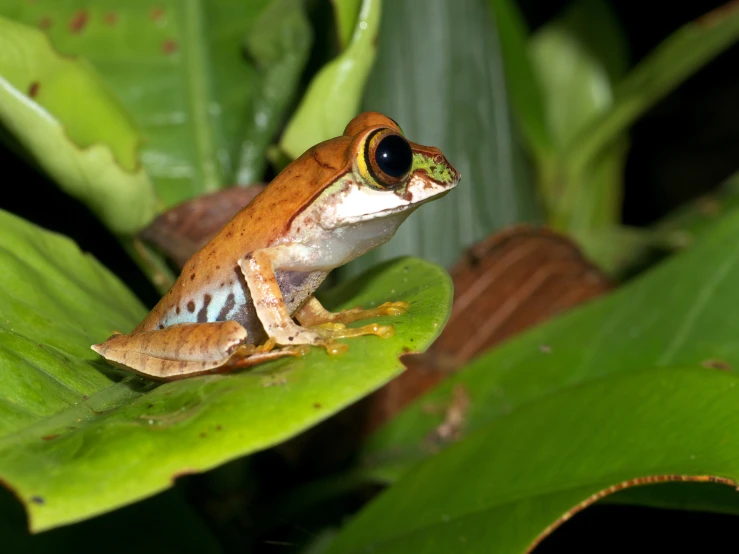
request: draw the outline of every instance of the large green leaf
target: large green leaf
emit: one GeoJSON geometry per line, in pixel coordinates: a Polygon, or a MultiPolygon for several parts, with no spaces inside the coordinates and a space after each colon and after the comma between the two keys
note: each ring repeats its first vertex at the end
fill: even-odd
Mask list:
{"type": "Polygon", "coordinates": [[[397,553],[405,552],[446,553],[454,551],[524,553],[570,516],[599,498],[626,486],[668,480],[692,479],[702,481],[719,480],[735,487],[739,481],[739,410],[739,377],[734,373],[696,367],[672,367],[618,374],[607,374],[583,386],[563,390],[519,408],[471,434],[436,457],[420,465],[370,505],[338,535],[328,552],[349,554],[354,552],[397,553]]]}
{"type": "Polygon", "coordinates": [[[301,13],[299,0],[227,0],[218,2],[167,0],[155,3],[144,0],[130,0],[124,3],[108,0],[61,0],[57,2],[17,2],[13,0],[0,0],[0,14],[44,28],[57,48],[64,53],[84,56],[97,68],[138,122],[145,137],[142,160],[167,205],[234,183],[239,175],[241,179],[253,179],[263,165],[264,150],[274,134],[303,68],[309,46],[310,30],[301,13]],[[258,44],[247,40],[252,30],[260,35],[258,44]],[[284,19],[274,17],[277,11],[284,19]],[[251,59],[247,61],[245,46],[251,59]]]}
{"type": "Polygon", "coordinates": [[[486,0],[400,0],[383,10],[377,60],[369,81],[364,104],[367,109],[383,112],[399,123],[408,138],[419,143],[438,146],[463,177],[459,187],[445,198],[413,214],[390,242],[351,266],[351,272],[356,272],[376,260],[410,252],[442,264],[450,264],[456,260],[463,248],[499,227],[518,221],[536,219],[535,202],[519,145],[514,136],[497,33],[486,0]]]}
{"type": "Polygon", "coordinates": [[[124,110],[91,68],[83,62],[66,58],[58,54],[40,31],[0,17],[0,121],[45,171],[58,181],[63,189],[87,204],[116,233],[133,233],[154,216],[156,202],[153,189],[137,158],[140,135],[124,110]]]}
{"type": "Polygon", "coordinates": [[[349,341],[349,352],[330,358],[322,349],[314,349],[304,357],[265,364],[252,371],[189,379],[157,386],[132,376],[123,379],[88,347],[106,338],[114,330],[129,331],[145,313],[141,305],[116,278],[65,238],[44,231],[0,211],[0,401],[0,481],[10,487],[28,508],[31,529],[40,530],[83,519],[147,496],[168,487],[178,475],[202,471],[289,438],[384,384],[403,369],[397,356],[406,351],[424,350],[441,330],[451,306],[451,284],[445,270],[418,259],[403,258],[376,269],[329,296],[328,305],[374,305],[385,300],[407,300],[411,305],[408,315],[383,320],[395,324],[396,334],[391,338],[363,337],[349,341]]]}
{"type": "Polygon", "coordinates": [[[441,416],[423,409],[427,405],[446,406],[450,401],[454,387],[461,386],[470,392],[471,404],[466,419],[467,429],[473,430],[539,401],[553,393],[613,374],[649,368],[679,365],[739,368],[739,324],[729,308],[739,300],[739,253],[736,248],[736,238],[739,233],[739,211],[734,210],[713,225],[699,243],[611,294],[526,333],[480,357],[400,415],[370,441],[366,451],[368,465],[379,476],[392,480],[417,459],[430,455],[422,440],[441,422],[441,416]]]}

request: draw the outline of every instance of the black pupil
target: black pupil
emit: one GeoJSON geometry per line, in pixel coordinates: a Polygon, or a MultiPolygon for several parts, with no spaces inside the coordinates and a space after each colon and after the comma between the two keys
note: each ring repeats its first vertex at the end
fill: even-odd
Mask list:
{"type": "Polygon", "coordinates": [[[406,140],[397,135],[390,135],[381,140],[375,151],[376,164],[381,171],[393,178],[401,178],[405,176],[411,168],[412,162],[412,152],[410,146],[406,140]]]}

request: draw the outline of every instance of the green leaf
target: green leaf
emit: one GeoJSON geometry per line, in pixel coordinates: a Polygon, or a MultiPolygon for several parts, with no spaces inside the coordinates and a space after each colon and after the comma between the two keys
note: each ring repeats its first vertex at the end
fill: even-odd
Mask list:
{"type": "Polygon", "coordinates": [[[69,240],[38,228],[0,211],[0,341],[0,480],[13,490],[29,511],[31,529],[37,531],[74,522],[137,500],[167,488],[179,475],[202,471],[285,440],[379,387],[403,370],[398,356],[405,351],[422,351],[435,339],[449,314],[452,294],[450,279],[442,268],[410,257],[381,266],[329,295],[328,304],[343,306],[374,305],[384,301],[403,300],[412,304],[406,317],[377,319],[394,325],[397,333],[391,338],[363,337],[350,340],[348,353],[332,357],[316,348],[304,357],[265,364],[252,371],[193,378],[157,386],[135,377],[123,378],[90,350],[90,344],[106,339],[114,329],[127,333],[144,315],[144,309],[122,284],[69,240]]]}
{"type": "Polygon", "coordinates": [[[528,30],[516,3],[512,0],[488,0],[493,14],[495,24],[498,30],[506,82],[514,114],[531,151],[537,158],[544,159],[552,154],[552,139],[547,120],[541,86],[535,73],[528,45],[528,30]]]}
{"type": "Polygon", "coordinates": [[[345,49],[350,42],[352,38],[361,7],[362,0],[331,0],[332,5],[336,21],[336,25],[341,49],[345,49]]]}
{"type": "MultiPolygon", "coordinates": [[[[542,192],[549,208],[549,221],[554,227],[577,236],[578,232],[586,236],[592,229],[607,228],[617,224],[620,219],[623,169],[627,150],[625,136],[621,137],[580,173],[570,172],[560,156],[574,138],[587,124],[612,107],[615,83],[623,74],[627,64],[625,38],[608,4],[601,0],[581,0],[573,4],[557,19],[540,29],[532,38],[530,51],[546,102],[547,126],[552,136],[555,153],[539,158],[542,192]]],[[[599,249],[587,253],[598,262],[605,256],[599,249]]]]}
{"type": "Polygon", "coordinates": [[[134,233],[154,216],[156,201],[152,186],[137,160],[140,136],[124,110],[88,65],[81,61],[65,58],[53,50],[46,37],[39,31],[0,17],[0,120],[39,165],[56,180],[65,191],[84,202],[116,233],[134,233]]]}
{"type": "Polygon", "coordinates": [[[409,140],[438,147],[462,175],[462,182],[451,194],[416,211],[390,242],[344,269],[354,274],[376,261],[402,254],[414,254],[447,266],[457,260],[463,248],[482,238],[495,229],[514,222],[535,220],[537,216],[534,195],[519,144],[514,135],[497,33],[485,0],[399,0],[384,12],[378,48],[378,59],[369,82],[364,104],[366,109],[382,112],[397,121],[409,140]]]}
{"type": "Polygon", "coordinates": [[[680,482],[666,482],[666,483],[645,487],[629,487],[604,498],[602,503],[640,505],[666,509],[679,509],[695,511],[708,511],[716,513],[739,515],[739,504],[737,496],[737,490],[718,483],[680,482]]]}
{"type": "Polygon", "coordinates": [[[483,355],[404,411],[370,440],[365,452],[367,470],[384,479],[393,480],[418,459],[430,455],[422,443],[441,421],[441,415],[429,413],[425,406],[446,406],[450,401],[454,387],[461,386],[469,391],[471,404],[466,419],[466,429],[473,430],[497,420],[526,405],[531,405],[554,393],[614,374],[654,367],[683,365],[739,368],[739,343],[736,339],[739,327],[731,316],[731,306],[739,300],[739,253],[736,248],[736,238],[739,234],[739,211],[734,210],[716,222],[699,243],[608,295],[528,332],[483,355]]]}
{"type": "Polygon", "coordinates": [[[0,0],[0,13],[26,23],[43,27],[56,47],[63,53],[83,56],[95,66],[143,130],[144,137],[142,162],[153,179],[159,193],[168,206],[197,195],[235,183],[238,176],[252,178],[262,166],[265,147],[272,138],[294,89],[305,59],[307,32],[294,11],[298,0],[223,0],[218,2],[165,0],[154,3],[147,0],[130,0],[124,3],[108,0],[91,3],[80,0],[61,2],[17,2],[13,0],[0,0]],[[253,31],[272,46],[271,57],[262,57],[264,49],[258,52],[253,61],[247,61],[244,51],[245,44],[253,55],[257,49],[249,37],[253,31]],[[276,4],[284,8],[285,22],[260,18],[276,4]]]}
{"type": "Polygon", "coordinates": [[[342,134],[347,124],[358,112],[364,88],[375,58],[375,45],[380,24],[381,0],[362,0],[361,10],[355,20],[354,32],[350,43],[339,56],[324,66],[311,82],[296,111],[293,115],[280,141],[280,149],[292,158],[296,158],[313,145],[342,134]]]}
{"type": "Polygon", "coordinates": [[[587,384],[563,390],[511,411],[508,415],[476,431],[432,459],[414,468],[396,485],[377,498],[338,535],[328,552],[371,552],[387,554],[397,552],[527,552],[554,528],[578,511],[602,496],[625,486],[664,480],[693,479],[707,481],[709,475],[735,487],[739,479],[739,438],[735,431],[739,425],[739,378],[736,374],[694,367],[675,367],[606,375],[587,384]]]}
{"type": "Polygon", "coordinates": [[[580,131],[567,147],[565,164],[575,173],[579,172],[599,156],[639,117],[659,100],[712,59],[739,39],[739,7],[731,1],[723,6],[680,28],[665,40],[630,72],[616,88],[614,105],[580,131]]]}
{"type": "Polygon", "coordinates": [[[630,271],[638,264],[650,263],[658,256],[692,247],[703,239],[721,219],[739,208],[739,172],[725,180],[715,192],[702,196],[675,210],[650,228],[631,228],[619,226],[601,232],[592,230],[577,237],[579,242],[587,252],[600,252],[599,267],[619,278],[630,271]]]}
{"type": "MultiPolygon", "coordinates": [[[[602,54],[623,51],[623,38],[607,4],[601,0],[582,0],[575,3],[560,17],[538,30],[532,37],[530,44],[530,52],[538,79],[541,84],[545,99],[548,128],[558,150],[568,143],[588,121],[609,108],[613,102],[613,88],[616,77],[608,69],[609,64],[602,54]],[[594,35],[600,37],[616,37],[608,43],[599,48],[594,47],[592,40],[586,40],[594,35]],[[583,24],[583,19],[588,19],[588,25],[583,24]]],[[[625,66],[625,55],[618,57],[618,67],[625,66]]],[[[615,61],[609,65],[616,65],[615,61]]]]}
{"type": "Polygon", "coordinates": [[[241,154],[236,179],[237,184],[247,185],[261,180],[267,163],[266,152],[296,91],[312,45],[312,30],[303,9],[303,0],[274,0],[260,17],[254,29],[248,36],[247,48],[262,71],[260,92],[253,101],[253,121],[245,130],[245,134],[241,141],[241,154]]]}
{"type": "Polygon", "coordinates": [[[611,5],[604,0],[578,0],[569,5],[559,19],[577,38],[591,54],[604,68],[611,82],[616,84],[622,79],[628,68],[628,49],[627,38],[611,5]]]}
{"type": "Polygon", "coordinates": [[[739,172],[729,177],[714,193],[699,198],[677,209],[655,225],[652,230],[652,241],[670,250],[679,250],[692,246],[703,238],[721,218],[739,209],[739,172]]]}

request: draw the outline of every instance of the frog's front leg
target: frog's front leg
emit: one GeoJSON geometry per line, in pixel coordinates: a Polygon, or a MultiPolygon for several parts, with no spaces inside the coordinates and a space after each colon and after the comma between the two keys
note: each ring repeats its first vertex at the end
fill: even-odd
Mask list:
{"type": "Polygon", "coordinates": [[[344,338],[372,334],[385,337],[392,334],[394,328],[375,324],[356,328],[346,328],[338,323],[326,328],[306,328],[296,324],[287,309],[275,275],[275,270],[292,271],[313,271],[319,269],[331,270],[331,267],[321,267],[319,255],[313,248],[297,243],[276,246],[254,251],[238,261],[250,291],[256,312],[268,336],[281,345],[302,344],[325,345],[331,339],[344,338]]]}
{"type": "Polygon", "coordinates": [[[235,320],[209,323],[189,323],[170,326],[162,329],[132,333],[128,335],[116,334],[100,344],[93,345],[92,349],[116,365],[158,380],[169,380],[209,373],[228,371],[289,355],[298,355],[302,353],[298,348],[272,350],[273,342],[257,347],[246,343],[247,331],[235,320]]]}
{"type": "Polygon", "coordinates": [[[312,327],[332,323],[347,324],[356,321],[375,317],[388,316],[395,316],[404,314],[409,309],[409,304],[403,301],[393,302],[386,302],[372,309],[353,308],[339,312],[330,312],[324,308],[317,298],[311,296],[296,313],[295,316],[299,323],[306,327],[312,327]]]}

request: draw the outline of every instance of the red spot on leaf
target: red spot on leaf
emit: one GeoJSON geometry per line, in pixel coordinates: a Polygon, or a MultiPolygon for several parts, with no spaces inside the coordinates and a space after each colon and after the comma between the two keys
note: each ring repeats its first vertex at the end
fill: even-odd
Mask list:
{"type": "Polygon", "coordinates": [[[42,29],[49,29],[52,25],[52,19],[47,16],[43,16],[39,21],[39,27],[42,29]]]}
{"type": "Polygon", "coordinates": [[[707,359],[702,362],[701,365],[706,368],[725,370],[727,371],[732,369],[732,366],[727,362],[723,360],[713,359],[707,359]]]}
{"type": "Polygon", "coordinates": [[[110,26],[114,26],[117,23],[118,17],[117,13],[110,11],[105,14],[103,18],[104,23],[110,26]]]}
{"type": "Polygon", "coordinates": [[[163,19],[165,13],[163,8],[159,7],[153,7],[150,11],[150,17],[152,21],[159,22],[163,19]]]}
{"type": "Polygon", "coordinates": [[[40,84],[39,82],[35,81],[31,83],[29,87],[28,94],[31,98],[35,98],[37,95],[39,90],[40,84]]]}
{"type": "Polygon", "coordinates": [[[46,441],[52,440],[58,438],[59,436],[59,434],[50,434],[42,437],[43,440],[46,441]]]}
{"type": "Polygon", "coordinates": [[[86,10],[78,10],[72,17],[69,22],[69,28],[72,33],[78,34],[82,32],[86,26],[88,22],[89,16],[86,10]]]}
{"type": "Polygon", "coordinates": [[[172,39],[168,39],[162,42],[161,47],[162,51],[166,54],[170,54],[176,52],[178,49],[178,45],[176,41],[172,39]]]}

